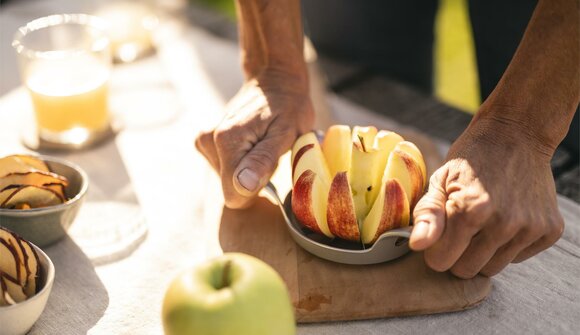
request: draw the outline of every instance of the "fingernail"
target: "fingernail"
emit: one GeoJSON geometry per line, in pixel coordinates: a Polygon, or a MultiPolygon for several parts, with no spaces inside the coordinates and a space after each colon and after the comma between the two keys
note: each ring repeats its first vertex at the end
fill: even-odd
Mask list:
{"type": "Polygon", "coordinates": [[[237,176],[239,184],[243,187],[250,192],[255,192],[259,185],[259,178],[257,174],[251,170],[247,168],[244,168],[237,176]]]}
{"type": "Polygon", "coordinates": [[[429,224],[425,221],[418,221],[414,226],[412,233],[414,236],[416,241],[417,240],[421,240],[426,239],[429,231],[429,224]]]}

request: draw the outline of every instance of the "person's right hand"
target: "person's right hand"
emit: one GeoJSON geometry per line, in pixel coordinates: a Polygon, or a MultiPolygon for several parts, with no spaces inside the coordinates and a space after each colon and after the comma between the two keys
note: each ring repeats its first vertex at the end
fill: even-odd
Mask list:
{"type": "Polygon", "coordinates": [[[278,73],[269,73],[265,71],[257,78],[248,80],[226,106],[226,114],[220,123],[212,130],[200,133],[195,141],[197,149],[202,153],[221,177],[225,205],[230,208],[243,208],[249,206],[257,194],[269,180],[277,165],[279,157],[287,151],[298,136],[311,130],[314,122],[314,113],[308,91],[307,81],[278,73]]]}

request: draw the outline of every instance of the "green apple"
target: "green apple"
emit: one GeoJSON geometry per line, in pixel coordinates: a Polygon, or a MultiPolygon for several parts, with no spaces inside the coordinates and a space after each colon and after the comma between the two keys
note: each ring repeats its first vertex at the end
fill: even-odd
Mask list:
{"type": "Polygon", "coordinates": [[[292,305],[284,282],[274,269],[259,259],[242,253],[227,253],[221,256],[207,261],[179,275],[170,285],[165,295],[162,312],[164,330],[166,335],[191,335],[195,334],[214,335],[278,335],[295,334],[296,329],[292,305]]]}

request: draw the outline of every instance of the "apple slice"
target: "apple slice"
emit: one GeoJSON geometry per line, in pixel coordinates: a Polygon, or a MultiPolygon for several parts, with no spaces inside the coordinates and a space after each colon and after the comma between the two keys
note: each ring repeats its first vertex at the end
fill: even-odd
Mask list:
{"type": "Polygon", "coordinates": [[[15,192],[21,187],[19,186],[11,186],[13,187],[8,187],[0,191],[0,209],[2,204],[15,192]]]}
{"type": "Polygon", "coordinates": [[[19,159],[25,164],[37,170],[45,172],[50,172],[50,170],[48,166],[45,162],[38,158],[33,156],[25,155],[12,155],[15,157],[19,159]]]}
{"type": "Polygon", "coordinates": [[[395,149],[397,149],[407,153],[412,157],[419,166],[421,170],[423,183],[422,192],[427,185],[428,181],[426,165],[422,153],[414,143],[407,141],[402,141],[396,145],[395,149]]]}
{"type": "Polygon", "coordinates": [[[328,196],[328,201],[327,216],[328,226],[332,234],[343,239],[353,241],[360,241],[360,231],[350,185],[348,179],[347,172],[338,172],[332,182],[328,196]]]}
{"type": "Polygon", "coordinates": [[[0,240],[4,241],[16,251],[19,265],[20,263],[20,273],[22,274],[19,279],[20,285],[24,287],[27,296],[33,296],[36,292],[37,282],[40,269],[39,266],[39,256],[29,242],[23,239],[16,234],[4,228],[0,227],[0,240]]]}
{"type": "Polygon", "coordinates": [[[0,179],[0,191],[12,185],[21,185],[42,186],[50,184],[61,184],[66,187],[69,184],[66,178],[56,174],[48,172],[38,171],[32,171],[34,172],[18,173],[11,173],[1,178],[0,179]]]}
{"type": "Polygon", "coordinates": [[[294,186],[292,194],[292,209],[298,220],[304,225],[313,231],[323,234],[333,239],[334,235],[330,232],[327,221],[327,212],[329,185],[314,172],[309,169],[301,174],[294,186]]]}
{"type": "Polygon", "coordinates": [[[4,295],[5,299],[9,304],[13,304],[21,302],[27,299],[27,295],[26,295],[22,286],[17,282],[8,276],[1,272],[0,273],[0,281],[1,281],[0,285],[4,291],[4,295]],[[7,298],[6,293],[8,296],[7,298]]]}
{"type": "Polygon", "coordinates": [[[317,137],[313,132],[309,132],[298,138],[292,150],[292,165],[293,185],[295,185],[299,177],[307,170],[311,170],[329,186],[331,181],[330,173],[323,154],[317,137]]]}
{"type": "Polygon", "coordinates": [[[373,149],[378,152],[375,165],[376,164],[377,168],[374,172],[374,179],[373,184],[374,186],[367,195],[367,202],[372,206],[376,199],[383,183],[382,180],[389,155],[400,142],[404,141],[403,137],[393,131],[380,130],[374,138],[373,149]]]}
{"type": "Polygon", "coordinates": [[[380,186],[380,180],[377,184],[375,174],[382,174],[384,167],[378,166],[380,155],[378,151],[372,148],[377,131],[375,127],[354,127],[352,139],[353,143],[352,156],[349,174],[350,183],[357,221],[362,222],[368,213],[372,205],[370,202],[371,198],[371,193],[373,189],[380,186]]]}
{"type": "Polygon", "coordinates": [[[361,231],[361,241],[365,244],[374,243],[381,234],[392,229],[408,226],[410,219],[410,210],[408,198],[403,188],[397,179],[387,179],[381,188],[378,196],[372,208],[362,224],[361,231]]]}
{"type": "Polygon", "coordinates": [[[34,186],[22,186],[13,193],[0,205],[0,208],[22,208],[22,206],[27,205],[33,208],[37,208],[51,206],[60,204],[64,202],[64,199],[59,196],[56,192],[46,188],[34,186]]]}
{"type": "Polygon", "coordinates": [[[419,199],[422,195],[423,191],[423,177],[421,169],[419,165],[411,155],[399,149],[394,149],[389,157],[383,180],[394,179],[398,180],[398,181],[404,190],[407,196],[410,208],[412,210],[419,199]]]}
{"type": "Polygon", "coordinates": [[[32,156],[18,155],[5,156],[7,157],[0,158],[0,177],[6,176],[11,173],[23,173],[35,171],[39,170],[40,171],[49,172],[48,166],[42,161],[32,156]]]}
{"type": "MultiPolygon", "coordinates": [[[[17,257],[15,258],[17,262],[19,277],[14,279],[18,279],[20,285],[25,286],[28,278],[30,274],[27,264],[27,259],[28,255],[19,242],[20,238],[8,231],[4,229],[0,229],[0,241],[6,245],[15,252],[17,257]]],[[[0,272],[4,268],[0,267],[0,272]]],[[[6,272],[5,270],[2,272],[6,272]]]]}
{"type": "Polygon", "coordinates": [[[0,239],[0,270],[5,276],[9,277],[15,281],[20,283],[21,276],[25,275],[20,271],[22,270],[18,254],[14,247],[5,241],[0,239]]]}
{"type": "Polygon", "coordinates": [[[352,140],[350,127],[345,125],[332,125],[326,132],[322,145],[322,150],[330,171],[330,176],[334,177],[337,173],[350,170],[350,166],[352,151],[352,140]]]}

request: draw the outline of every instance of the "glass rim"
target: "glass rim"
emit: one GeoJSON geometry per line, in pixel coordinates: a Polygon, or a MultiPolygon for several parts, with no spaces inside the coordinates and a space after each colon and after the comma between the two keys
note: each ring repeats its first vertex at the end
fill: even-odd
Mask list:
{"type": "MultiPolygon", "coordinates": [[[[87,26],[101,32],[106,43],[98,46],[101,48],[93,48],[92,51],[101,51],[110,45],[110,39],[106,32],[107,28],[106,21],[96,16],[82,13],[74,13],[72,14],[55,14],[42,17],[33,20],[18,28],[13,38],[12,47],[16,50],[17,54],[23,55],[29,58],[52,58],[51,55],[62,50],[49,50],[41,51],[25,46],[22,40],[29,34],[39,30],[51,27],[68,24],[75,24],[83,26],[87,26]]],[[[74,53],[85,53],[87,50],[67,50],[70,51],[77,51],[74,53]]]]}

